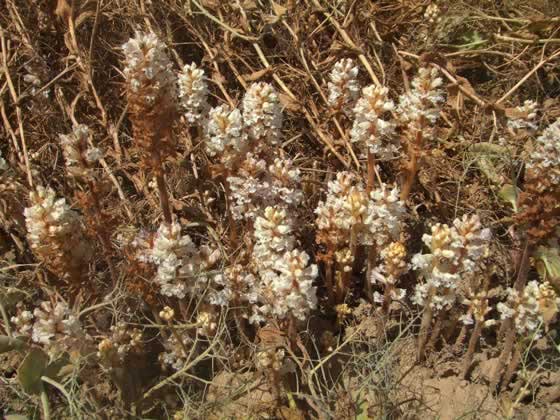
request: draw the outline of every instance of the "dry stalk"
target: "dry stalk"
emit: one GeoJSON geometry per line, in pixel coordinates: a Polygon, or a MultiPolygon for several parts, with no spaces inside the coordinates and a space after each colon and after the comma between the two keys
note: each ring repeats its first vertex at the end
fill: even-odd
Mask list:
{"type": "Polygon", "coordinates": [[[359,52],[358,55],[359,60],[366,69],[372,80],[376,86],[382,86],[379,80],[375,74],[368,60],[364,54],[361,50],[355,43],[345,30],[332,15],[325,10],[318,0],[311,0],[312,4],[316,7],[318,11],[322,12],[327,18],[329,22],[333,25],[344,41],[350,48],[354,50],[359,52]]]}
{"type": "Polygon", "coordinates": [[[0,25],[0,37],[2,52],[2,64],[4,73],[12,100],[16,110],[16,116],[18,123],[18,131],[21,142],[21,149],[23,153],[23,161],[25,164],[28,185],[33,188],[33,182],[27,146],[23,124],[22,111],[18,101],[18,97],[8,67],[8,49],[4,33],[4,29],[0,25]]]}

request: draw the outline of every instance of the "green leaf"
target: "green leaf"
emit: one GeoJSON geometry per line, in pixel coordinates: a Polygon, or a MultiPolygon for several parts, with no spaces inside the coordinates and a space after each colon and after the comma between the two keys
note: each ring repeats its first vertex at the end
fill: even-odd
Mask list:
{"type": "Polygon", "coordinates": [[[19,339],[6,336],[0,336],[0,354],[3,353],[14,350],[19,351],[26,348],[27,344],[23,340],[19,340],[19,339]]]}
{"type": "Polygon", "coordinates": [[[4,418],[6,420],[28,420],[28,417],[24,415],[18,414],[8,414],[10,415],[5,415],[4,418]]]}
{"type": "Polygon", "coordinates": [[[469,147],[469,151],[476,153],[488,155],[494,155],[498,157],[508,154],[508,150],[507,147],[499,145],[494,143],[484,142],[479,142],[481,143],[476,143],[469,147]]]}
{"type": "Polygon", "coordinates": [[[543,279],[550,280],[553,282],[560,279],[560,253],[558,247],[549,247],[539,246],[535,252],[534,257],[539,260],[542,264],[537,264],[537,269],[540,275],[543,279]]]}
{"type": "Polygon", "coordinates": [[[482,142],[471,145],[468,150],[474,155],[475,162],[481,172],[493,183],[499,185],[503,184],[503,178],[501,175],[504,157],[510,153],[506,147],[497,144],[486,142],[482,142]]]}
{"type": "Polygon", "coordinates": [[[72,369],[74,367],[70,364],[69,356],[66,352],[64,355],[57,359],[51,362],[46,368],[43,375],[50,378],[60,382],[60,378],[64,376],[68,369],[65,369],[69,364],[72,369]]]}
{"type": "Polygon", "coordinates": [[[364,396],[364,392],[356,391],[351,393],[356,402],[356,415],[355,420],[367,420],[370,418],[368,413],[370,408],[368,399],[364,396]]]}
{"type": "Polygon", "coordinates": [[[21,364],[18,370],[18,380],[24,391],[29,394],[39,394],[43,388],[41,379],[47,367],[49,358],[41,349],[36,348],[32,348],[21,364]]]}
{"type": "Polygon", "coordinates": [[[520,190],[516,187],[510,184],[505,184],[498,193],[498,196],[505,201],[511,204],[515,213],[518,209],[517,205],[518,197],[520,190]]]}

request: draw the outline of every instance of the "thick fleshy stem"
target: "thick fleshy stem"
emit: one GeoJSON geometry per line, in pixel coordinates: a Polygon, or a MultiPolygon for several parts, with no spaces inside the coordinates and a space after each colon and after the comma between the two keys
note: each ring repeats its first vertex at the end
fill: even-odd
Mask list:
{"type": "Polygon", "coordinates": [[[335,293],[334,288],[335,288],[333,276],[333,264],[332,260],[330,260],[325,263],[325,281],[326,285],[329,304],[333,304],[335,301],[335,293]]]}
{"type": "Polygon", "coordinates": [[[516,330],[513,324],[513,319],[509,318],[504,324],[509,324],[509,328],[507,330],[504,346],[502,351],[499,357],[495,372],[490,385],[491,389],[499,392],[500,388],[499,387],[502,374],[507,362],[510,357],[513,347],[516,334],[516,330]]]}
{"type": "Polygon", "coordinates": [[[152,170],[156,179],[159,197],[165,222],[170,226],[172,222],[172,216],[169,203],[169,197],[165,180],[164,175],[164,170],[161,158],[161,154],[157,148],[153,148],[151,155],[151,164],[152,170]]]}
{"type": "Polygon", "coordinates": [[[501,386],[504,387],[508,385],[511,381],[514,375],[521,360],[522,348],[522,343],[518,342],[515,346],[511,359],[507,367],[501,386]]]}
{"type": "Polygon", "coordinates": [[[419,335],[418,338],[418,354],[417,359],[420,363],[425,360],[425,354],[426,344],[428,340],[429,329],[432,322],[433,316],[433,310],[430,304],[433,296],[433,290],[431,290],[427,300],[428,304],[425,307],[422,317],[419,335]]]}
{"type": "MultiPolygon", "coordinates": [[[[110,239],[110,232],[106,229],[96,223],[95,229],[102,245],[104,257],[110,272],[111,280],[114,287],[116,285],[118,277],[111,259],[112,251],[112,247],[110,239]]],[[[93,203],[93,219],[100,217],[102,213],[102,209],[97,186],[95,182],[89,179],[88,184],[93,203]]]]}
{"type": "MultiPolygon", "coordinates": [[[[516,331],[513,318],[507,318],[502,324],[497,337],[501,337],[505,336],[504,346],[498,360],[498,364],[491,383],[491,388],[499,391],[500,380],[506,364],[512,352],[516,335],[516,331]]],[[[531,250],[527,241],[519,262],[516,280],[514,284],[515,289],[521,293],[525,286],[530,266],[529,262],[529,258],[531,250]]]]}
{"type": "MultiPolygon", "coordinates": [[[[367,274],[365,284],[365,292],[367,297],[373,302],[373,291],[371,281],[368,280],[371,278],[371,272],[375,267],[375,261],[377,254],[376,250],[374,246],[370,246],[368,250],[367,263],[367,274]]],[[[370,192],[374,189],[375,183],[375,156],[373,152],[368,148],[367,181],[366,192],[369,196],[370,192]]]]}
{"type": "Polygon", "coordinates": [[[400,197],[402,201],[406,201],[410,193],[415,182],[417,172],[418,172],[419,151],[423,149],[424,137],[420,130],[416,135],[415,143],[408,146],[409,155],[410,159],[406,164],[405,171],[406,173],[404,181],[402,185],[400,197]]]}
{"type": "Polygon", "coordinates": [[[427,345],[427,348],[432,349],[434,349],[436,345],[438,339],[441,333],[443,324],[443,312],[439,312],[436,317],[436,319],[433,327],[431,332],[429,341],[427,345]]]}
{"type": "MultiPolygon", "coordinates": [[[[343,271],[340,275],[338,283],[337,292],[337,302],[340,303],[344,302],[350,286],[353,269],[343,271]]],[[[356,255],[357,257],[358,244],[356,230],[356,226],[352,226],[351,230],[350,239],[350,251],[353,264],[354,266],[357,260],[356,255]]]]}
{"type": "Polygon", "coordinates": [[[477,319],[475,322],[475,326],[470,338],[466,355],[465,356],[463,364],[463,377],[467,380],[470,369],[474,355],[475,350],[480,338],[483,327],[483,321],[477,319]]]}

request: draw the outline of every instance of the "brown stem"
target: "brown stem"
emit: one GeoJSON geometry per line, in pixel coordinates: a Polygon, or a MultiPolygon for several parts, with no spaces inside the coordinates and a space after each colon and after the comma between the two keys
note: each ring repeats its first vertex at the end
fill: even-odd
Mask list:
{"type": "Polygon", "coordinates": [[[437,314],[436,320],[434,326],[432,330],[429,342],[427,346],[427,348],[431,349],[435,348],[436,344],[441,332],[443,324],[443,316],[441,311],[437,314]]]}
{"type": "Polygon", "coordinates": [[[523,251],[519,264],[517,272],[518,272],[514,287],[519,293],[524,289],[528,275],[529,270],[530,266],[529,261],[530,256],[532,253],[532,247],[526,241],[523,251]]]}
{"type": "Polygon", "coordinates": [[[421,325],[419,334],[418,339],[418,353],[417,358],[419,362],[424,361],[425,357],[425,351],[426,345],[428,338],[429,328],[431,324],[433,317],[433,311],[430,305],[430,299],[427,303],[422,317],[421,325]]]}
{"type": "Polygon", "coordinates": [[[172,216],[169,203],[169,198],[164,177],[164,171],[161,159],[161,155],[158,149],[155,147],[152,151],[151,160],[151,167],[156,179],[158,190],[160,202],[165,222],[170,225],[172,222],[172,216]]]}
{"type": "Polygon", "coordinates": [[[367,173],[368,175],[366,191],[369,194],[373,190],[375,183],[375,158],[374,154],[370,151],[368,149],[368,156],[367,173]]]}
{"type": "Polygon", "coordinates": [[[475,326],[470,338],[466,355],[465,356],[463,367],[463,376],[466,380],[468,378],[468,374],[471,366],[475,350],[479,340],[482,330],[483,322],[479,321],[476,321],[475,326]]]}
{"type": "Polygon", "coordinates": [[[416,175],[418,171],[419,155],[419,151],[422,150],[423,144],[423,137],[422,132],[423,131],[419,130],[416,135],[415,142],[408,147],[410,158],[409,162],[407,164],[406,172],[406,177],[401,189],[401,195],[400,197],[402,201],[406,201],[411,191],[415,181],[416,175]]]}
{"type": "Polygon", "coordinates": [[[96,222],[94,227],[97,232],[99,238],[102,245],[104,257],[109,269],[110,274],[113,286],[115,286],[117,282],[117,275],[111,259],[112,249],[110,238],[110,234],[104,226],[99,224],[98,222],[103,220],[102,209],[96,184],[91,180],[88,181],[88,186],[90,190],[93,201],[93,218],[96,222]]]}
{"type": "Polygon", "coordinates": [[[352,261],[352,269],[348,271],[344,271],[341,275],[341,280],[339,283],[338,299],[338,303],[343,302],[345,298],[349,288],[354,266],[356,261],[357,249],[357,239],[355,227],[354,226],[351,228],[350,243],[350,249],[352,261]]]}
{"type": "Polygon", "coordinates": [[[513,324],[512,319],[509,319],[505,322],[509,324],[506,328],[506,337],[503,349],[499,357],[498,362],[494,376],[491,382],[491,389],[496,389],[496,391],[499,391],[499,383],[505,366],[512,352],[514,341],[516,335],[516,331],[513,324]]]}
{"type": "MultiPolygon", "coordinates": [[[[228,205],[227,216],[230,228],[229,237],[231,244],[236,244],[238,240],[239,235],[238,234],[237,225],[232,212],[231,207],[232,206],[228,205]]],[[[231,196],[230,191],[230,186],[227,180],[229,176],[229,170],[226,169],[224,175],[224,186],[225,190],[226,200],[230,201],[229,200],[231,196]]]]}
{"type": "Polygon", "coordinates": [[[463,324],[459,334],[455,342],[453,352],[457,354],[461,354],[461,347],[463,346],[465,338],[466,338],[467,330],[467,326],[463,324]]]}
{"type": "Polygon", "coordinates": [[[291,313],[289,317],[288,332],[288,337],[290,344],[291,348],[294,349],[298,347],[296,347],[297,339],[297,326],[295,317],[291,313]]]}
{"type": "Polygon", "coordinates": [[[513,351],[512,357],[507,367],[501,386],[506,388],[511,381],[513,377],[521,359],[521,349],[522,343],[518,342],[513,351]]]}
{"type": "Polygon", "coordinates": [[[406,177],[402,187],[400,197],[402,201],[406,201],[410,193],[415,180],[416,174],[418,169],[417,166],[417,159],[416,152],[413,152],[411,159],[408,165],[406,177]]]}
{"type": "Polygon", "coordinates": [[[372,279],[372,271],[375,267],[376,253],[375,247],[373,245],[368,248],[367,265],[367,273],[365,281],[365,292],[368,299],[373,303],[373,290],[371,281],[372,279]]]}
{"type": "Polygon", "coordinates": [[[333,277],[333,262],[330,260],[326,262],[325,267],[325,279],[328,297],[329,302],[329,306],[333,304],[335,300],[335,295],[334,291],[335,287],[333,277]]]}

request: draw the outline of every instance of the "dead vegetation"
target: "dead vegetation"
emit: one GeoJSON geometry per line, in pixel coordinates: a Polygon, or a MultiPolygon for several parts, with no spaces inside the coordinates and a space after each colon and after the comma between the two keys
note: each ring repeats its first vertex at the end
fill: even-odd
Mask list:
{"type": "Polygon", "coordinates": [[[18,414],[31,418],[552,418],[560,416],[560,342],[556,331],[560,286],[559,228],[560,118],[560,6],[553,0],[466,1],[214,0],[59,0],[55,1],[3,0],[0,12],[0,114],[2,118],[0,168],[0,409],[6,418],[18,414]],[[333,95],[334,69],[344,59],[350,60],[340,67],[342,96],[333,95]]]}

